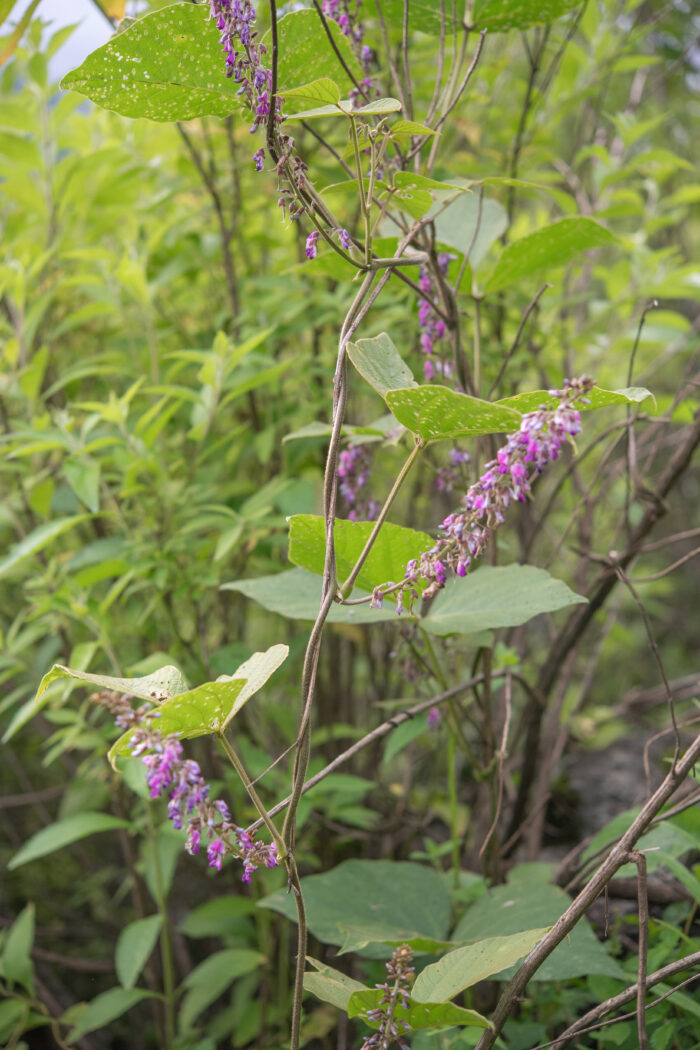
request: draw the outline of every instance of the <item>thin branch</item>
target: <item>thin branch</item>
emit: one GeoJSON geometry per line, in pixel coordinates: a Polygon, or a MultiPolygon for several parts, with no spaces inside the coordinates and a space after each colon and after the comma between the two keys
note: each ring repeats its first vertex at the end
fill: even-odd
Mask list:
{"type": "Polygon", "coordinates": [[[498,374],[491,387],[488,394],[488,399],[490,399],[497,388],[519,344],[525,326],[530,315],[538,304],[540,299],[546,290],[553,286],[546,282],[539,290],[526,308],[521,319],[515,338],[510,348],[506,354],[499,370],[498,374]]]}

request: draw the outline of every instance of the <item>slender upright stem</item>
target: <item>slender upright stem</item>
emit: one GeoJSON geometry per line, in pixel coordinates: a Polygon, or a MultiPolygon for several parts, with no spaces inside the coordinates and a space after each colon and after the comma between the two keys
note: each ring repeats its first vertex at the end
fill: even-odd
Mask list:
{"type": "Polygon", "coordinates": [[[375,522],[372,530],[350,574],[340,588],[340,594],[342,598],[347,598],[373,546],[395,498],[411,468],[425,447],[423,440],[418,440],[408,457],[395,481],[375,522]]]}

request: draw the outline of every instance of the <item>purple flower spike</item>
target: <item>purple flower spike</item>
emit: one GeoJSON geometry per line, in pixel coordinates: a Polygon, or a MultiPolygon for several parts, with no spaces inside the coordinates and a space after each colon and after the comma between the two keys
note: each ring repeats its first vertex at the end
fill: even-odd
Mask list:
{"type": "Polygon", "coordinates": [[[255,153],[253,157],[255,168],[257,172],[261,172],[264,168],[264,164],[265,148],[259,148],[255,153]]]}
{"type": "Polygon", "coordinates": [[[342,229],[338,231],[338,238],[341,246],[344,250],[348,251],[351,246],[351,241],[350,236],[347,230],[342,229]]]}

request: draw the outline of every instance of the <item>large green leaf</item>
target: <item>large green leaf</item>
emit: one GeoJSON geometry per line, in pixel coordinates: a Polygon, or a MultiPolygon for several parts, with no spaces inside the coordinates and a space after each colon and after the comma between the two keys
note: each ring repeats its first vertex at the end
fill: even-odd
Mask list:
{"type": "Polygon", "coordinates": [[[476,0],[473,11],[473,21],[478,29],[487,29],[491,32],[504,31],[513,28],[523,30],[535,25],[551,22],[581,5],[581,0],[476,0]]]}
{"type": "MultiPolygon", "coordinates": [[[[593,387],[584,400],[577,402],[577,407],[583,412],[613,405],[640,404],[653,395],[646,388],[632,387],[611,391],[597,387],[593,387]]],[[[499,405],[513,408],[522,413],[534,411],[542,407],[549,409],[555,408],[558,403],[558,399],[545,390],[520,393],[498,401],[499,405]]]]}
{"type": "Polygon", "coordinates": [[[155,947],[162,926],[163,916],[156,914],[135,921],[124,927],[119,936],[115,952],[115,969],[121,985],[127,989],[132,988],[155,947]]]}
{"type": "Polygon", "coordinates": [[[96,833],[118,829],[128,829],[130,825],[128,821],[101,812],[84,812],[75,814],[45,827],[34,834],[9,861],[8,869],[13,870],[25,864],[50,854],[86,837],[96,833]]]}
{"type": "MultiPolygon", "coordinates": [[[[334,50],[329,41],[325,30],[315,10],[297,10],[285,15],[278,23],[279,58],[278,75],[280,94],[284,97],[285,89],[300,87],[314,81],[329,78],[341,85],[341,91],[347,91],[350,81],[334,50]]],[[[336,24],[331,22],[329,26],[334,42],[346,65],[359,80],[365,75],[346,38],[336,24]]],[[[270,49],[270,31],[261,40],[270,49]]]]}
{"type": "Polygon", "coordinates": [[[129,117],[142,117],[161,122],[185,121],[206,115],[224,117],[241,108],[241,98],[236,96],[240,86],[224,74],[224,57],[215,23],[210,17],[209,4],[178,3],[138,19],[127,29],[90,54],[81,66],[64,77],[61,86],[84,94],[101,107],[129,117]]]}
{"type": "MultiPolygon", "coordinates": [[[[419,1002],[445,1002],[480,981],[500,972],[529,953],[547,932],[548,926],[536,929],[529,929],[511,936],[489,938],[450,952],[437,962],[426,967],[418,976],[412,988],[412,996],[419,1002]]],[[[524,918],[527,923],[530,917],[524,913],[524,918]]],[[[482,904],[480,899],[477,908],[482,904]]]]}
{"type": "MultiPolygon", "coordinates": [[[[398,583],[404,579],[407,562],[433,546],[435,542],[426,534],[385,522],[357,578],[357,585],[367,591],[388,582],[398,583]]],[[[310,515],[295,515],[290,518],[290,535],[289,558],[295,564],[317,574],[323,574],[325,551],[325,525],[323,517],[310,515]]],[[[373,522],[353,522],[336,518],[334,533],[338,574],[340,583],[349,576],[373,528],[373,522]]]]}
{"type": "MultiPolygon", "coordinates": [[[[561,888],[551,884],[553,868],[546,864],[522,864],[509,873],[507,885],[495,887],[470,907],[452,934],[453,941],[472,940],[495,935],[503,936],[520,934],[534,923],[549,927],[559,919],[572,901],[561,888]]],[[[564,980],[592,974],[602,974],[620,978],[622,974],[619,966],[595,936],[587,921],[583,918],[568,936],[553,952],[535,974],[537,980],[564,980]]]]}
{"type": "Polygon", "coordinates": [[[22,540],[11,549],[9,553],[0,563],[0,576],[4,575],[22,560],[42,550],[52,541],[66,531],[85,520],[89,515],[75,515],[70,517],[58,518],[39,526],[26,535],[22,540]]]}
{"type": "Polygon", "coordinates": [[[62,678],[74,679],[99,690],[106,690],[146,700],[159,700],[187,692],[187,685],[179,669],[171,665],[167,665],[149,675],[138,678],[125,678],[89,673],[56,664],[42,678],[35,698],[37,702],[51,683],[62,678]]]}
{"type": "Polygon", "coordinates": [[[192,970],[184,980],[183,988],[187,990],[179,1010],[180,1025],[185,1029],[191,1026],[200,1014],[229,987],[234,980],[257,969],[264,961],[264,956],[257,952],[242,948],[232,948],[215,952],[192,970]]]}
{"type": "Polygon", "coordinates": [[[484,566],[464,578],[455,577],[449,580],[432,605],[427,617],[421,620],[421,625],[432,634],[445,636],[520,625],[540,614],[552,612],[577,603],[585,603],[586,599],[570,590],[568,586],[542,569],[527,565],[513,565],[494,567],[484,566]]]}
{"type": "Polygon", "coordinates": [[[435,385],[423,385],[413,389],[401,389],[389,390],[386,395],[387,405],[398,421],[425,440],[438,440],[512,431],[520,427],[521,415],[513,409],[453,391],[446,387],[435,385]]]}
{"type": "Polygon", "coordinates": [[[498,239],[508,226],[507,214],[503,206],[496,200],[484,197],[480,202],[477,193],[463,193],[434,219],[437,240],[465,254],[469,249],[469,261],[473,271],[479,267],[492,244],[498,239]]]}
{"type": "Polygon", "coordinates": [[[560,220],[512,243],[504,249],[486,283],[484,290],[487,294],[502,290],[510,285],[540,272],[548,272],[571,261],[583,252],[614,242],[614,236],[601,225],[588,217],[573,217],[560,220]]]}
{"type": "Polygon", "coordinates": [[[417,386],[410,369],[403,360],[388,333],[381,333],[373,338],[358,339],[355,343],[349,343],[347,349],[351,361],[362,377],[384,398],[388,390],[413,387],[417,386]]]}
{"type": "Polygon", "coordinates": [[[126,989],[119,987],[115,987],[99,995],[88,1004],[82,1012],[75,1027],[69,1034],[66,1042],[75,1043],[89,1032],[102,1028],[126,1012],[143,999],[150,998],[153,994],[143,989],[126,989]]]}
{"type": "MultiPolygon", "coordinates": [[[[411,995],[406,1006],[399,1004],[395,1007],[393,1017],[406,1025],[406,1031],[414,1031],[448,1025],[465,1026],[486,1028],[490,1025],[487,1019],[476,1011],[457,1006],[452,1003],[419,1003],[411,995]]],[[[384,993],[376,988],[353,992],[348,1001],[347,1010],[349,1018],[360,1017],[372,1028],[378,1028],[380,1023],[367,1017],[368,1013],[380,1006],[384,993]]]]}
{"type": "MultiPolygon", "coordinates": [[[[222,585],[221,589],[237,591],[256,601],[264,608],[290,619],[315,620],[320,608],[322,583],[318,575],[300,568],[296,568],[287,571],[253,579],[234,581],[222,585]]],[[[398,619],[394,606],[389,602],[381,609],[370,609],[368,604],[353,606],[345,606],[334,603],[331,607],[328,618],[329,623],[350,623],[361,624],[398,619]]],[[[352,594],[354,598],[366,596],[364,592],[355,590],[352,594]]]]}
{"type": "MultiPolygon", "coordinates": [[[[262,686],[286,658],[290,649],[285,645],[275,645],[266,651],[255,653],[230,676],[222,676],[215,682],[209,682],[164,701],[158,707],[157,730],[165,736],[175,734],[181,739],[189,739],[208,734],[223,732],[241,708],[262,686]]],[[[113,765],[118,757],[129,754],[132,729],[118,739],[110,750],[108,758],[113,765]]]]}
{"type": "MultiPolygon", "coordinates": [[[[444,942],[449,921],[450,903],[444,881],[438,873],[430,868],[406,862],[350,860],[327,872],[301,879],[310,931],[324,943],[348,946],[348,930],[352,931],[353,947],[378,941],[399,944],[418,940],[424,942],[444,942]]],[[[263,899],[261,905],[279,912],[291,919],[296,919],[296,906],[285,888],[263,899]]]]}

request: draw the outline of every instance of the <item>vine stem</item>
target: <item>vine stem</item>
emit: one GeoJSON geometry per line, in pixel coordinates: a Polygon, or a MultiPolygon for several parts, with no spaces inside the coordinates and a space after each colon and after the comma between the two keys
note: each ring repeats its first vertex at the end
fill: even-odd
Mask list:
{"type": "Polygon", "coordinates": [[[242,761],[231,743],[223,733],[218,734],[218,738],[230,762],[245,788],[262,821],[268,830],[280,853],[281,859],[286,859],[286,852],[283,839],[272,821],[249,776],[242,761]]]}
{"type": "Polygon", "coordinates": [[[373,546],[398,492],[413,465],[425,447],[425,441],[418,439],[395,481],[375,522],[372,530],[350,574],[340,588],[340,595],[344,600],[351,592],[354,584],[373,546]]]}

